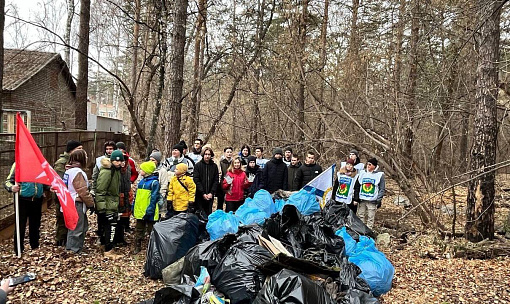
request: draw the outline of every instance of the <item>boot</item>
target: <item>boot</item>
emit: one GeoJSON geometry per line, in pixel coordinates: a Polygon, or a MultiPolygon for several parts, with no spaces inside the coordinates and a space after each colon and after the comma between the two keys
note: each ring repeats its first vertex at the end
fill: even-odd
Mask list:
{"type": "Polygon", "coordinates": [[[133,252],[134,255],[138,254],[141,250],[141,240],[136,240],[135,242],[135,246],[133,252]]]}

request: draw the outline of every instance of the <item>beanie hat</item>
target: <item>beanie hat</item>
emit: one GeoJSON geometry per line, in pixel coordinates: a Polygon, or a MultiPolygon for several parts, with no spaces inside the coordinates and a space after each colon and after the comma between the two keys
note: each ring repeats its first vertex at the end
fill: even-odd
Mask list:
{"type": "Polygon", "coordinates": [[[180,163],[176,165],[176,169],[175,171],[180,173],[184,173],[188,170],[188,166],[187,165],[183,163],[180,163]]]}
{"type": "Polygon", "coordinates": [[[140,165],[140,169],[148,175],[150,175],[156,170],[156,166],[153,161],[148,161],[146,162],[145,162],[140,165]]]}
{"type": "Polygon", "coordinates": [[[349,152],[353,154],[355,154],[358,158],[359,156],[359,152],[355,149],[353,149],[349,152]]]}
{"type": "Polygon", "coordinates": [[[82,144],[82,143],[78,141],[73,140],[69,140],[66,145],[66,152],[69,153],[76,148],[83,145],[82,144]]]}
{"type": "Polygon", "coordinates": [[[184,150],[185,149],[188,149],[188,147],[184,140],[181,140],[178,144],[182,146],[184,150]]]}
{"type": "Polygon", "coordinates": [[[277,154],[279,154],[283,156],[283,150],[281,148],[277,147],[278,148],[274,148],[273,152],[273,156],[277,154]]]}
{"type": "Polygon", "coordinates": [[[124,142],[117,142],[116,145],[117,149],[127,150],[126,147],[126,146],[124,142]]]}
{"type": "Polygon", "coordinates": [[[111,161],[124,161],[124,156],[122,152],[118,150],[114,150],[111,155],[110,158],[111,161]]]}
{"type": "Polygon", "coordinates": [[[347,163],[353,165],[354,165],[354,160],[349,158],[346,162],[347,163]]]}
{"type": "Polygon", "coordinates": [[[289,152],[293,153],[293,151],[291,147],[286,147],[285,149],[285,153],[287,151],[291,151],[289,152]]]}
{"type": "Polygon", "coordinates": [[[183,149],[184,149],[182,145],[179,144],[181,143],[174,145],[172,149],[172,150],[176,149],[180,151],[181,155],[183,154],[183,149]]]}
{"type": "Polygon", "coordinates": [[[256,157],[251,155],[249,157],[248,155],[247,161],[248,159],[248,163],[252,161],[256,162],[256,157]]]}
{"type": "Polygon", "coordinates": [[[377,167],[378,163],[377,159],[376,158],[372,158],[368,160],[367,163],[370,163],[376,167],[377,167]]]}
{"type": "Polygon", "coordinates": [[[150,154],[150,158],[154,158],[158,163],[160,163],[162,159],[162,153],[159,151],[155,151],[150,154]]]}

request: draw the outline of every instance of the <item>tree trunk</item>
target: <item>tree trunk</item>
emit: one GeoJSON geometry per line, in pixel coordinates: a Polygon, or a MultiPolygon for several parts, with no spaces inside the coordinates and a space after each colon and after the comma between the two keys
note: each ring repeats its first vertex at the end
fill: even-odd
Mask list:
{"type": "Polygon", "coordinates": [[[160,115],[165,79],[166,64],[167,48],[167,29],[168,15],[167,11],[166,0],[161,0],[156,2],[158,7],[156,7],[157,14],[160,15],[158,19],[160,23],[158,27],[159,31],[160,56],[159,69],[159,79],[158,88],[155,107],[151,121],[151,123],[146,154],[146,155],[150,155],[151,151],[153,150],[154,146],[155,137],[160,115]]]}
{"type": "Polygon", "coordinates": [[[72,66],[70,61],[71,43],[70,38],[72,27],[72,22],[75,12],[75,4],[74,0],[67,0],[68,7],[68,11],[66,23],[66,28],[64,36],[64,43],[66,44],[65,49],[64,55],[64,59],[68,66],[70,71],[72,70],[72,66]]]}
{"type": "MultiPolygon", "coordinates": [[[[410,50],[410,62],[409,81],[407,91],[407,100],[406,105],[407,111],[406,115],[407,117],[406,126],[404,132],[404,154],[410,159],[412,159],[412,150],[414,142],[414,125],[416,109],[416,94],[418,74],[417,76],[418,68],[418,53],[419,31],[420,21],[419,17],[420,9],[420,0],[413,1],[412,16],[410,50]]],[[[409,163],[406,167],[410,167],[409,163]]]]}
{"type": "Polygon", "coordinates": [[[305,63],[305,58],[306,36],[308,17],[308,4],[309,0],[303,0],[301,5],[302,10],[298,20],[297,51],[296,69],[297,77],[297,96],[298,118],[298,124],[299,128],[297,131],[297,135],[296,137],[297,141],[304,141],[305,139],[304,131],[305,125],[305,71],[304,67],[305,63]]]}
{"type": "Polygon", "coordinates": [[[75,111],[75,129],[87,129],[87,106],[88,75],[88,57],[89,43],[90,21],[90,0],[80,0],[80,20],[78,53],[78,70],[75,111]]]}
{"type": "Polygon", "coordinates": [[[183,86],[184,80],[183,76],[184,64],[184,49],[186,41],[186,32],[187,12],[188,0],[176,0],[174,3],[174,13],[172,35],[172,49],[170,67],[170,99],[167,107],[166,116],[167,114],[166,122],[169,123],[165,133],[166,151],[167,155],[170,155],[172,146],[179,142],[181,133],[180,131],[181,119],[181,111],[183,95],[183,86]]]}
{"type": "MultiPolygon", "coordinates": [[[[319,71],[320,79],[318,80],[320,85],[320,89],[319,96],[321,100],[324,100],[325,83],[324,79],[326,78],[325,76],[324,69],[326,65],[326,50],[328,18],[329,10],[329,0],[325,0],[324,4],[324,8],[323,19],[321,26],[320,41],[319,66],[319,71]]],[[[317,126],[317,134],[315,137],[318,139],[322,139],[325,134],[325,127],[323,119],[319,119],[317,126]]],[[[319,141],[317,148],[321,156],[324,151],[322,141],[319,141]]]]}
{"type": "Polygon", "coordinates": [[[206,30],[207,2],[206,0],[198,0],[198,14],[196,24],[196,30],[194,50],[194,64],[193,85],[191,94],[189,134],[189,141],[192,142],[198,137],[198,126],[200,122],[199,116],[200,112],[202,85],[204,66],[204,54],[206,30]]]}
{"type": "Polygon", "coordinates": [[[470,168],[472,172],[470,176],[469,189],[467,201],[465,234],[468,241],[477,242],[487,238],[492,240],[494,236],[495,186],[494,188],[495,173],[493,166],[496,160],[497,128],[497,116],[498,72],[500,29],[500,20],[502,1],[494,1],[478,0],[478,21],[481,26],[475,36],[475,48],[478,58],[475,103],[475,114],[473,138],[473,144],[470,154],[470,168]]]}

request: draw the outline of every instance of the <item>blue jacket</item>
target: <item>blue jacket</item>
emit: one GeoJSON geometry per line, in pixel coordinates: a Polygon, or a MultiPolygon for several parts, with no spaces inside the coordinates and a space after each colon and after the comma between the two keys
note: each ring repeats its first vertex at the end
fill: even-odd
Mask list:
{"type": "Polygon", "coordinates": [[[138,187],[135,196],[135,200],[133,206],[133,214],[136,219],[140,219],[152,221],[158,221],[159,217],[159,207],[158,203],[160,196],[159,189],[160,187],[158,174],[154,174],[149,176],[145,177],[138,183],[138,187]]]}
{"type": "MultiPolygon", "coordinates": [[[[26,198],[42,198],[44,191],[43,185],[38,183],[25,182],[20,183],[20,189],[19,196],[26,198]]],[[[11,168],[10,172],[4,184],[5,189],[10,192],[12,192],[12,188],[15,184],[15,162],[11,168]]]]}

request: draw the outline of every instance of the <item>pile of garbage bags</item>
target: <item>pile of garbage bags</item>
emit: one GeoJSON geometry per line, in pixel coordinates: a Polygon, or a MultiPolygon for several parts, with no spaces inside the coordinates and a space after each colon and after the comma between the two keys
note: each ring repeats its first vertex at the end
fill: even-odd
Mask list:
{"type": "Polygon", "coordinates": [[[313,190],[309,192],[302,190],[287,197],[272,197],[266,190],[260,190],[234,213],[226,213],[221,210],[214,211],[209,217],[204,232],[196,215],[182,214],[154,225],[148,248],[144,275],[156,279],[163,278],[166,287],[156,292],[155,298],[142,303],[350,303],[379,303],[377,297],[390,290],[395,269],[382,252],[378,251],[373,240],[375,234],[345,205],[330,200],[321,211],[313,190]],[[204,241],[204,235],[209,235],[209,239],[204,241]]]}

